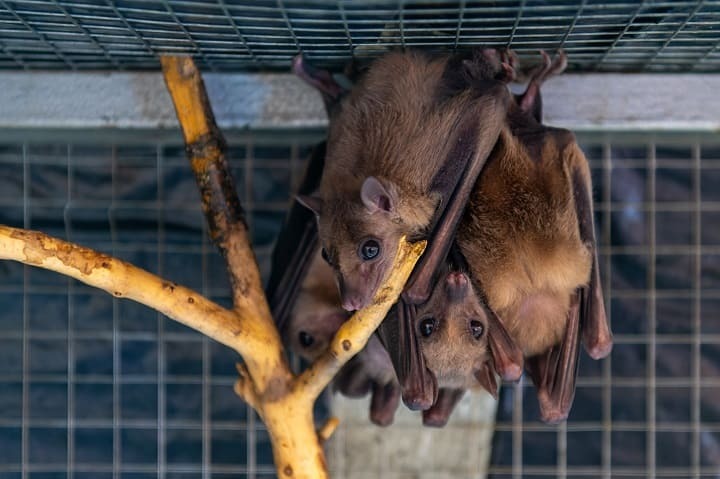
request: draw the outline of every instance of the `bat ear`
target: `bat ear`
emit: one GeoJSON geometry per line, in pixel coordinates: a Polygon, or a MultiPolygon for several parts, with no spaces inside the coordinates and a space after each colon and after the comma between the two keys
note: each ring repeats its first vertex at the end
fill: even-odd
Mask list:
{"type": "Polygon", "coordinates": [[[498,396],[498,388],[497,379],[494,372],[490,361],[486,361],[483,365],[482,368],[475,372],[475,378],[478,380],[479,384],[493,396],[493,398],[497,400],[498,396]]]}
{"type": "Polygon", "coordinates": [[[513,381],[517,381],[522,374],[523,368],[523,354],[510,335],[496,314],[488,308],[489,312],[488,317],[489,326],[488,339],[488,346],[497,372],[504,380],[513,381]]]}
{"type": "Polygon", "coordinates": [[[304,195],[297,195],[296,200],[302,205],[315,213],[315,215],[320,215],[322,211],[323,207],[323,200],[319,197],[304,195]]]}
{"type": "Polygon", "coordinates": [[[395,208],[395,200],[394,196],[377,178],[370,176],[364,180],[361,189],[361,198],[364,204],[370,213],[373,213],[380,210],[386,212],[392,212],[395,208]]]}

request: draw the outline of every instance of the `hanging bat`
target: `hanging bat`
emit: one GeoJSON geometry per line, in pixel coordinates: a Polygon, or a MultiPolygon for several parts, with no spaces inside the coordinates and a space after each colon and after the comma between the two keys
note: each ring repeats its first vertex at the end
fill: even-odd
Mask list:
{"type": "MultiPolygon", "coordinates": [[[[472,324],[477,315],[494,311],[526,358],[525,366],[537,388],[542,420],[553,423],[566,419],[573,401],[580,338],[591,357],[598,359],[610,354],[612,337],[606,320],[600,283],[593,225],[590,173],[586,159],[569,131],[540,124],[539,87],[546,78],[563,70],[566,60],[562,52],[554,63],[544,54],[544,67],[537,71],[526,91],[511,107],[497,146],[483,169],[457,233],[457,243],[477,288],[467,290],[475,295],[480,290],[488,307],[470,300],[470,310],[454,309],[452,302],[431,300],[417,309],[417,330],[427,366],[431,371],[440,370],[452,356],[459,371],[481,359],[460,341],[467,337],[468,329],[448,330],[443,337],[443,324],[472,324]],[[442,343],[446,349],[438,348],[436,343],[442,343]]],[[[488,378],[475,376],[488,389],[488,378]]]]}
{"type": "MultiPolygon", "coordinates": [[[[289,349],[309,361],[314,361],[325,351],[337,331],[350,314],[341,308],[332,270],[321,258],[318,246],[316,251],[303,281],[283,332],[283,339],[289,349]]],[[[333,382],[334,387],[347,397],[362,397],[371,392],[370,418],[373,423],[383,426],[391,424],[400,399],[400,387],[388,354],[377,338],[373,334],[364,349],[349,361],[340,371],[333,382]]]]}
{"type": "MultiPolygon", "coordinates": [[[[330,341],[349,314],[341,308],[332,270],[321,258],[314,214],[295,202],[292,206],[285,226],[278,238],[273,253],[271,274],[266,291],[273,315],[287,347],[306,360],[313,361],[326,349],[330,341]]],[[[387,353],[374,335],[364,349],[343,367],[334,380],[333,387],[348,397],[361,397],[371,392],[370,420],[376,424],[383,426],[390,424],[399,403],[400,389],[393,368],[387,353]]],[[[296,73],[306,79],[313,74],[315,85],[321,87],[326,107],[330,115],[336,102],[344,92],[328,72],[314,69],[298,57],[292,65],[296,73]]],[[[325,146],[322,142],[313,151],[298,193],[309,194],[317,189],[324,164],[325,146]]]]}
{"type": "MultiPolygon", "coordinates": [[[[334,269],[343,307],[350,312],[368,305],[391,265],[400,237],[425,238],[454,211],[452,231],[456,225],[463,207],[482,166],[496,141],[499,128],[511,98],[504,81],[485,74],[481,63],[464,63],[447,56],[434,57],[418,52],[392,52],[379,59],[364,73],[355,86],[336,106],[330,122],[325,167],[317,195],[300,196],[300,201],[317,214],[319,234],[325,259],[334,269]]],[[[449,241],[436,239],[435,233],[417,271],[431,277],[449,249],[449,241]]]]}
{"type": "MultiPolygon", "coordinates": [[[[336,106],[330,124],[326,166],[317,196],[301,196],[300,200],[317,214],[324,259],[334,267],[344,309],[355,310],[367,304],[390,266],[400,236],[429,237],[429,246],[413,273],[395,321],[403,331],[412,321],[414,306],[428,298],[439,267],[444,261],[465,204],[484,162],[491,150],[511,98],[506,85],[508,68],[493,49],[482,49],[467,57],[432,57],[416,52],[392,53],[380,59],[366,71],[350,94],[336,106]]],[[[438,394],[437,382],[424,365],[424,360],[416,345],[416,337],[398,330],[389,349],[402,386],[404,403],[412,409],[428,409],[434,404],[438,394]]]]}

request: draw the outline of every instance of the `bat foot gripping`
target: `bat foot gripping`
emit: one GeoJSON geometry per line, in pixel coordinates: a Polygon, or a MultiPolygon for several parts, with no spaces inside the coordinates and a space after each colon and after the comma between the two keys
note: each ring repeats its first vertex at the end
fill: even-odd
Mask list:
{"type": "Polygon", "coordinates": [[[447,423],[452,412],[465,393],[464,389],[453,389],[441,388],[436,402],[430,409],[423,411],[423,425],[430,427],[444,427],[447,423]]]}

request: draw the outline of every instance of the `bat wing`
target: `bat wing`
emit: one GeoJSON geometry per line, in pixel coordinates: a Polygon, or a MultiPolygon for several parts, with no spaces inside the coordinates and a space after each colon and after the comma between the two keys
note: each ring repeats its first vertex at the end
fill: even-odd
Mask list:
{"type": "Polygon", "coordinates": [[[436,214],[426,250],[416,266],[403,294],[404,299],[413,304],[421,304],[427,301],[435,284],[436,275],[440,267],[446,260],[460,220],[479,176],[496,143],[506,119],[509,95],[504,84],[498,83],[488,90],[481,101],[479,109],[473,109],[462,117],[456,140],[443,166],[432,181],[431,192],[439,195],[441,202],[436,214]]]}
{"type": "MultiPolygon", "coordinates": [[[[607,356],[612,348],[612,336],[607,322],[600,280],[595,237],[593,223],[592,198],[590,192],[590,177],[586,159],[573,139],[571,144],[566,144],[564,150],[569,152],[565,160],[569,166],[573,197],[580,238],[592,256],[590,279],[588,284],[577,289],[571,298],[571,303],[567,316],[567,326],[562,342],[544,354],[528,359],[527,368],[537,388],[542,418],[545,422],[555,423],[567,418],[574,396],[578,363],[579,347],[581,337],[588,354],[595,359],[607,356]]],[[[566,130],[547,129],[547,134],[552,135],[561,143],[572,137],[566,130]]]]}
{"type": "Polygon", "coordinates": [[[396,306],[392,317],[386,318],[378,331],[378,335],[389,354],[397,375],[402,393],[402,398],[407,407],[413,410],[427,410],[435,403],[438,394],[436,377],[426,366],[424,358],[414,326],[414,321],[417,314],[415,305],[410,304],[400,300],[396,306]]]}
{"type": "MultiPolygon", "coordinates": [[[[271,274],[266,289],[266,293],[273,316],[281,332],[285,326],[297,298],[298,293],[314,256],[318,243],[318,236],[315,215],[309,210],[294,200],[285,224],[278,238],[273,251],[271,274]]],[[[298,193],[308,195],[314,192],[319,186],[325,159],[325,143],[323,142],[314,148],[298,193]]]]}
{"type": "Polygon", "coordinates": [[[582,288],[572,296],[570,309],[567,314],[567,324],[565,334],[560,344],[553,347],[543,354],[529,358],[526,362],[526,366],[536,386],[541,415],[541,419],[545,422],[555,424],[567,418],[574,396],[578,362],[580,326],[580,307],[582,292],[582,288]]]}
{"type": "Polygon", "coordinates": [[[423,424],[432,427],[442,427],[446,425],[452,412],[465,393],[465,389],[460,389],[440,388],[437,400],[430,409],[423,411],[423,424]]]}
{"type": "Polygon", "coordinates": [[[592,202],[589,173],[586,167],[587,161],[578,146],[574,144],[574,150],[571,156],[571,163],[575,163],[572,173],[573,193],[578,221],[581,240],[585,243],[592,255],[592,266],[589,284],[583,291],[580,309],[582,338],[584,346],[589,355],[595,359],[606,357],[612,349],[612,335],[608,326],[599,274],[599,268],[596,242],[594,232],[592,202]]]}

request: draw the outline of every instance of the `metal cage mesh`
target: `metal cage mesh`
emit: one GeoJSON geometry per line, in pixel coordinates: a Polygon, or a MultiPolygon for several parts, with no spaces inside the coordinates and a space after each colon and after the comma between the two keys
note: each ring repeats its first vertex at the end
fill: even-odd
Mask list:
{"type": "Polygon", "coordinates": [[[379,0],[367,1],[271,0],[242,1],[230,0],[195,1],[179,0],[52,0],[0,0],[0,69],[158,69],[158,54],[193,54],[203,70],[240,71],[264,69],[288,70],[292,57],[300,51],[320,67],[341,68],[351,57],[374,57],[392,48],[411,47],[444,51],[469,48],[477,45],[510,46],[523,56],[539,50],[564,48],[569,54],[571,70],[584,71],[720,72],[720,2],[715,0],[641,1],[534,0],[462,1],[379,0]]]}
{"type": "MultiPolygon", "coordinates": [[[[602,280],[616,341],[612,356],[599,362],[582,357],[575,403],[568,422],[555,427],[539,423],[536,398],[530,382],[505,387],[500,401],[490,476],[496,479],[540,478],[715,477],[720,466],[719,390],[720,238],[719,217],[720,144],[716,135],[578,135],[592,167],[602,280]]],[[[144,307],[113,297],[50,272],[2,261],[0,268],[0,470],[0,478],[68,477],[81,478],[264,478],[275,477],[265,427],[233,393],[235,353],[144,307]]],[[[111,253],[201,292],[223,304],[229,304],[229,289],[222,260],[207,240],[195,186],[178,136],[165,133],[115,132],[113,138],[79,131],[61,135],[6,133],[0,136],[0,223],[37,229],[111,253]]],[[[265,274],[271,246],[286,211],[287,200],[302,173],[305,152],[322,135],[300,129],[289,136],[227,133],[238,191],[250,219],[256,251],[265,274]]],[[[350,474],[346,477],[469,477],[408,469],[387,460],[397,446],[384,443],[380,465],[356,445],[348,450],[365,470],[382,470],[381,475],[350,474]]],[[[467,454],[474,454],[469,445],[457,444],[467,454]]],[[[382,441],[384,430],[376,429],[376,442],[382,441]]]]}

